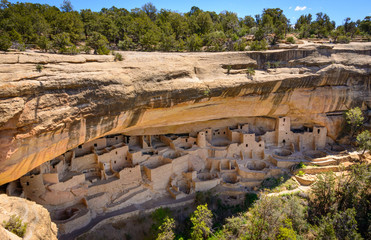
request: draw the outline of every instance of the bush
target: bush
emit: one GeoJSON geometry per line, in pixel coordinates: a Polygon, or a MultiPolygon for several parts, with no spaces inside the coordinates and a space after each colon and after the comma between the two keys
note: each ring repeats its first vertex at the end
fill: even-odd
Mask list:
{"type": "Polygon", "coordinates": [[[123,40],[120,40],[117,45],[119,49],[124,50],[129,50],[133,48],[134,46],[133,40],[129,37],[125,35],[123,40]]]}
{"type": "Polygon", "coordinates": [[[10,39],[8,35],[9,34],[3,33],[0,36],[0,50],[2,51],[6,51],[10,48],[12,44],[10,39]]]}
{"type": "Polygon", "coordinates": [[[202,40],[197,34],[193,34],[193,35],[187,38],[186,42],[187,50],[192,52],[199,51],[201,50],[202,44],[202,40]]]}
{"type": "Polygon", "coordinates": [[[23,223],[19,216],[13,215],[12,215],[8,221],[8,222],[3,221],[4,225],[4,228],[22,238],[24,237],[27,227],[27,223],[23,224],[23,223]]]}
{"type": "Polygon", "coordinates": [[[250,51],[260,51],[269,49],[267,47],[268,45],[266,41],[264,40],[260,40],[262,41],[254,41],[251,43],[250,44],[250,51]]]}
{"type": "Polygon", "coordinates": [[[65,33],[61,33],[53,36],[53,41],[52,45],[55,52],[63,53],[67,52],[67,47],[72,45],[70,41],[70,39],[69,34],[65,33]]]}
{"type": "Polygon", "coordinates": [[[364,154],[366,150],[370,150],[371,152],[371,133],[367,130],[366,130],[356,136],[358,137],[356,138],[359,145],[359,148],[364,151],[363,152],[362,154],[364,154]]]}
{"type": "Polygon", "coordinates": [[[248,78],[252,78],[253,75],[254,77],[255,73],[255,69],[250,67],[246,69],[246,73],[248,77],[248,78]]]}
{"type": "Polygon", "coordinates": [[[44,36],[41,36],[38,40],[37,44],[40,49],[46,52],[52,48],[52,42],[49,40],[50,39],[44,36]]]}
{"type": "Polygon", "coordinates": [[[94,54],[104,55],[108,55],[110,51],[107,46],[108,45],[108,41],[106,37],[103,35],[97,32],[93,32],[93,33],[86,43],[87,45],[94,49],[94,54]]]}
{"type": "Polygon", "coordinates": [[[86,53],[86,54],[90,54],[91,48],[88,46],[86,45],[82,47],[82,51],[86,53]]]}
{"type": "Polygon", "coordinates": [[[295,40],[294,37],[290,36],[292,37],[288,37],[286,40],[286,42],[293,44],[295,44],[295,40]]]}
{"type": "Polygon", "coordinates": [[[80,53],[80,49],[77,48],[76,45],[72,45],[72,46],[66,49],[65,53],[72,55],[76,55],[80,53]]]}
{"type": "Polygon", "coordinates": [[[118,53],[115,53],[114,61],[123,61],[123,59],[122,54],[118,53]]]}
{"type": "Polygon", "coordinates": [[[36,66],[36,71],[41,72],[42,72],[43,66],[44,65],[38,64],[36,66]]]}
{"type": "Polygon", "coordinates": [[[111,52],[110,51],[106,46],[100,46],[96,51],[97,54],[100,55],[107,55],[111,52]]]}
{"type": "Polygon", "coordinates": [[[304,172],[300,170],[297,174],[299,176],[304,176],[304,172]]]}
{"type": "Polygon", "coordinates": [[[346,44],[350,42],[350,38],[346,36],[339,36],[336,41],[337,43],[341,43],[346,44]]]}

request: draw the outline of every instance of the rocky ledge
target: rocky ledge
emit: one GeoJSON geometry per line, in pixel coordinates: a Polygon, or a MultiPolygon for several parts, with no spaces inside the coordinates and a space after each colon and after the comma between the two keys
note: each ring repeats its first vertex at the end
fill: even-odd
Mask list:
{"type": "Polygon", "coordinates": [[[301,45],[295,49],[270,50],[265,52],[191,53],[156,53],[122,52],[124,60],[120,62],[114,62],[114,56],[95,56],[89,55],[67,56],[32,52],[20,53],[0,53],[0,185],[17,179],[36,167],[84,143],[109,134],[123,133],[127,135],[150,135],[172,133],[196,132],[208,127],[217,127],[231,125],[253,118],[262,125],[269,119],[285,116],[290,117],[292,127],[309,123],[326,127],[329,139],[334,139],[338,136],[343,119],[343,112],[351,107],[358,106],[365,110],[371,108],[371,43],[353,43],[346,45],[301,45]],[[36,64],[44,64],[41,72],[36,71],[36,64]],[[255,68],[255,75],[250,71],[255,68]]]}

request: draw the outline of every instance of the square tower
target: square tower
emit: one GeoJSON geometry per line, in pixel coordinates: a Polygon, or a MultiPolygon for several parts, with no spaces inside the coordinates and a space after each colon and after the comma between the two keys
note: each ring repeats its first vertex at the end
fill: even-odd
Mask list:
{"type": "Polygon", "coordinates": [[[291,143],[291,138],[292,140],[291,133],[291,125],[290,118],[288,117],[281,117],[277,119],[276,130],[276,136],[277,146],[289,146],[291,143]]]}

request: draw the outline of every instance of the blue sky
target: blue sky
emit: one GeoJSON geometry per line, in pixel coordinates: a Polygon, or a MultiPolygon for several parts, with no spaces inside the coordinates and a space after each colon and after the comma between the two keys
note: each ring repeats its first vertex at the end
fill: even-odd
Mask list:
{"type": "MultiPolygon", "coordinates": [[[[362,19],[366,16],[371,16],[371,0],[182,0],[152,0],[151,2],[159,9],[163,8],[181,12],[188,12],[192,6],[196,6],[203,10],[214,11],[218,13],[224,10],[235,12],[241,17],[248,15],[260,14],[264,8],[281,8],[286,16],[291,20],[291,23],[295,23],[299,15],[311,13],[313,15],[318,12],[322,12],[327,13],[331,19],[336,21],[337,25],[342,24],[345,18],[349,17],[353,20],[362,19]]],[[[129,10],[144,5],[149,0],[138,0],[134,1],[122,0],[71,0],[75,10],[89,8],[97,12],[102,8],[109,8],[113,6],[120,8],[125,8],[129,10]]],[[[29,0],[20,2],[29,2],[53,5],[59,7],[64,0],[29,0]]],[[[10,0],[9,2],[15,3],[16,1],[10,0]]]]}

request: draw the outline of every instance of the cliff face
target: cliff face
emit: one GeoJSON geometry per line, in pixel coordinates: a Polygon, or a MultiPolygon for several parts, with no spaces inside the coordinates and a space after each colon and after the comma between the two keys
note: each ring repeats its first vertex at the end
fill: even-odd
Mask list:
{"type": "Polygon", "coordinates": [[[239,122],[254,121],[264,129],[272,117],[290,116],[293,127],[305,124],[321,125],[326,127],[330,138],[335,139],[341,129],[343,111],[354,106],[360,106],[364,109],[371,109],[371,44],[364,43],[330,47],[306,45],[297,49],[242,53],[153,53],[123,52],[124,62],[113,62],[113,56],[94,56],[88,55],[68,56],[34,53],[12,53],[0,54],[0,185],[18,178],[39,165],[83,143],[108,134],[121,133],[132,135],[179,133],[197,131],[210,126],[224,126],[239,122]],[[249,76],[246,72],[247,67],[255,68],[255,76],[249,76]],[[35,66],[38,62],[45,65],[41,73],[37,72],[35,66]],[[265,69],[267,65],[275,68],[265,69]]]}
{"type": "MultiPolygon", "coordinates": [[[[21,218],[23,224],[27,223],[26,231],[23,239],[38,240],[44,239],[57,240],[57,229],[56,224],[52,222],[48,211],[43,207],[39,205],[34,202],[24,199],[16,197],[9,197],[4,194],[0,194],[0,200],[1,204],[0,209],[0,216],[3,221],[7,222],[13,214],[21,218]]],[[[6,230],[0,224],[0,239],[22,239],[17,236],[11,233],[6,230]]]]}

